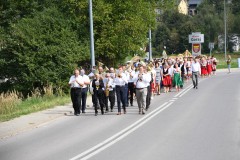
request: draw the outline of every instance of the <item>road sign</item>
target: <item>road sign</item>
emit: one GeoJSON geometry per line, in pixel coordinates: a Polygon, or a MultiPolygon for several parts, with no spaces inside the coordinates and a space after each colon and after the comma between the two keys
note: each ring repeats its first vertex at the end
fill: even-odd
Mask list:
{"type": "Polygon", "coordinates": [[[191,33],[193,34],[189,35],[189,43],[204,43],[204,34],[196,33],[191,33]]]}

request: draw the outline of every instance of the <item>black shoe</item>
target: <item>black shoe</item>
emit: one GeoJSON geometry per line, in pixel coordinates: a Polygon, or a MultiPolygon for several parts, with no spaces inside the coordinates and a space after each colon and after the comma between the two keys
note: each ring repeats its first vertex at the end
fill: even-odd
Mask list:
{"type": "Polygon", "coordinates": [[[99,113],[95,113],[95,116],[99,115],[97,114],[99,113]]]}
{"type": "Polygon", "coordinates": [[[193,87],[193,88],[194,89],[196,86],[193,87]]]}
{"type": "Polygon", "coordinates": [[[143,116],[145,113],[143,110],[142,112],[143,116]]]}
{"type": "Polygon", "coordinates": [[[82,111],[82,113],[87,113],[84,111],[82,111]]]}
{"type": "Polygon", "coordinates": [[[133,104],[130,105],[133,106],[133,104]]]}
{"type": "Polygon", "coordinates": [[[102,111],[101,114],[104,115],[104,111],[102,111]]]}
{"type": "Polygon", "coordinates": [[[195,88],[198,89],[198,87],[195,88]]]}
{"type": "Polygon", "coordinates": [[[111,109],[111,112],[113,112],[113,109],[111,109]]]}

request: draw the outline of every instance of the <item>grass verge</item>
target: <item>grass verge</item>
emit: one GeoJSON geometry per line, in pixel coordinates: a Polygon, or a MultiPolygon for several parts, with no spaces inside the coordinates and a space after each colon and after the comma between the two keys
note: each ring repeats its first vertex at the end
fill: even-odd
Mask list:
{"type": "Polygon", "coordinates": [[[9,102],[7,106],[0,106],[0,122],[6,121],[24,115],[39,111],[50,108],[52,108],[59,105],[63,105],[69,103],[70,103],[70,97],[68,96],[56,96],[52,95],[54,96],[33,97],[29,98],[25,100],[16,100],[16,103],[9,105],[9,102]]]}

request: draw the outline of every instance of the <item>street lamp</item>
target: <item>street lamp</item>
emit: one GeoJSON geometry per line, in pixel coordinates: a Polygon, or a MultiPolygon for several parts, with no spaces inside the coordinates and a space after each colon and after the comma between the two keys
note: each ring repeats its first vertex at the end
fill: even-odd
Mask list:
{"type": "Polygon", "coordinates": [[[90,44],[91,58],[91,67],[95,66],[95,60],[94,45],[94,39],[93,26],[93,22],[92,7],[92,0],[89,0],[89,10],[90,24],[90,44]]]}

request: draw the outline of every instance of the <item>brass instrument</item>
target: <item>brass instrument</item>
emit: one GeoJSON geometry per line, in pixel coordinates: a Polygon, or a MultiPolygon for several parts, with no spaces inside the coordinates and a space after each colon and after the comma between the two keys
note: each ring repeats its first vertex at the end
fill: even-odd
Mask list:
{"type": "Polygon", "coordinates": [[[109,80],[108,78],[105,89],[105,94],[107,98],[109,95],[109,86],[108,82],[109,84],[109,80]]]}
{"type": "Polygon", "coordinates": [[[96,86],[96,90],[100,89],[99,88],[99,81],[95,81],[96,86]]]}

